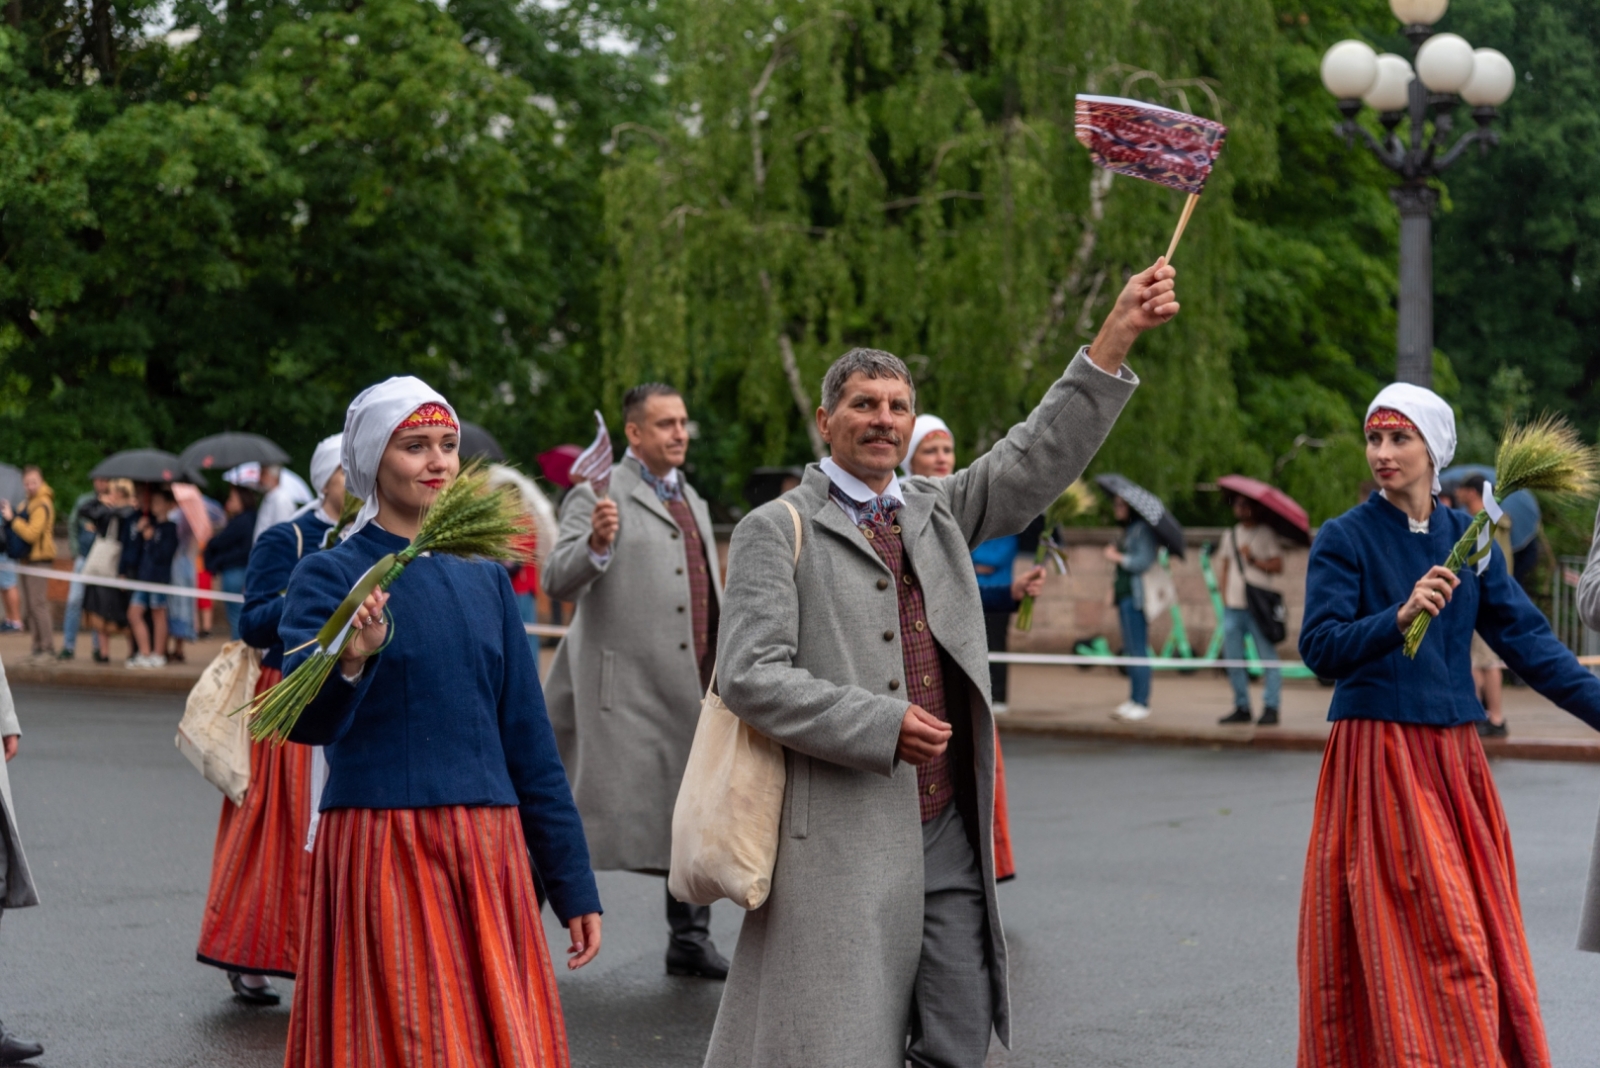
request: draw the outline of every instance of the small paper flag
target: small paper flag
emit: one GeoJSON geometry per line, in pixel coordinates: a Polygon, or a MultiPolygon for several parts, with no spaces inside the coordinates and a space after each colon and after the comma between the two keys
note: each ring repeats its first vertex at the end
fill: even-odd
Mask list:
{"type": "Polygon", "coordinates": [[[591,445],[574,460],[570,470],[570,476],[575,483],[580,480],[588,481],[598,498],[605,499],[609,493],[609,482],[613,467],[613,455],[611,443],[606,425],[599,411],[594,412],[598,427],[597,436],[591,445]]]}
{"type": "Polygon", "coordinates": [[[1076,98],[1075,130],[1077,139],[1088,148],[1093,162],[1106,170],[1154,182],[1188,194],[1201,194],[1228,132],[1226,127],[1215,121],[1132,99],[1079,94],[1076,98]]]}

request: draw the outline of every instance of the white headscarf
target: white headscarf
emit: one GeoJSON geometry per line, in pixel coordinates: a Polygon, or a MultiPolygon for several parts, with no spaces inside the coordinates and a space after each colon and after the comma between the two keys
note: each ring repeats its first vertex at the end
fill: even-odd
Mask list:
{"type": "Polygon", "coordinates": [[[378,510],[376,480],[383,453],[397,427],[422,405],[432,403],[444,406],[459,425],[459,417],[445,398],[419,379],[411,376],[396,376],[366,389],[352,401],[347,411],[341,449],[341,465],[346,475],[346,490],[364,501],[362,508],[343,536],[347,539],[373,520],[378,510]]]}
{"type": "Polygon", "coordinates": [[[912,475],[911,462],[923,440],[932,432],[942,432],[953,440],[953,436],[944,420],[937,416],[925,413],[916,418],[905,460],[901,470],[908,476],[912,475]]]}
{"type": "Polygon", "coordinates": [[[310,477],[311,487],[316,495],[320,497],[324,491],[328,482],[341,467],[343,434],[339,433],[323,439],[315,449],[310,466],[310,477]]]}
{"type": "Polygon", "coordinates": [[[1438,495],[1441,489],[1439,474],[1452,461],[1457,442],[1454,414],[1449,404],[1431,390],[1408,383],[1394,383],[1385,387],[1370,403],[1364,422],[1378,409],[1389,409],[1404,415],[1414,423],[1423,439],[1433,465],[1431,493],[1438,495]]]}

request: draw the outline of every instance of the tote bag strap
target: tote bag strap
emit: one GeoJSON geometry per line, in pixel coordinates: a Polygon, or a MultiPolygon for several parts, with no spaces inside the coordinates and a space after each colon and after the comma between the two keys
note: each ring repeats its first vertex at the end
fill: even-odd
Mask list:
{"type": "MultiPolygon", "coordinates": [[[[801,518],[797,510],[788,500],[779,498],[781,502],[791,515],[795,538],[795,543],[793,555],[793,566],[797,571],[803,537],[803,530],[801,518]]],[[[714,664],[708,689],[708,696],[716,690],[716,674],[717,666],[714,664]]]]}

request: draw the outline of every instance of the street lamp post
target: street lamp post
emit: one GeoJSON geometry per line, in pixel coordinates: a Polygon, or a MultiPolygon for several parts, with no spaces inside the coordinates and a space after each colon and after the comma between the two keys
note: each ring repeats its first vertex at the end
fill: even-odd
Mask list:
{"type": "Polygon", "coordinates": [[[1511,62],[1494,48],[1474,49],[1457,34],[1433,32],[1432,26],[1444,13],[1450,0],[1389,0],[1412,45],[1416,64],[1390,52],[1380,55],[1364,42],[1349,39],[1335,44],[1324,55],[1321,66],[1323,84],[1336,97],[1344,120],[1334,128],[1352,148],[1358,136],[1382,163],[1402,178],[1390,193],[1401,214],[1397,380],[1431,386],[1433,348],[1431,222],[1438,195],[1428,182],[1451,166],[1474,142],[1483,154],[1500,139],[1491,125],[1516,84],[1511,62]],[[1458,103],[1471,105],[1475,127],[1447,146],[1458,103]],[[1376,110],[1386,135],[1381,141],[1356,120],[1364,105],[1376,110]],[[1405,140],[1395,132],[1403,120],[1409,120],[1405,140]]]}

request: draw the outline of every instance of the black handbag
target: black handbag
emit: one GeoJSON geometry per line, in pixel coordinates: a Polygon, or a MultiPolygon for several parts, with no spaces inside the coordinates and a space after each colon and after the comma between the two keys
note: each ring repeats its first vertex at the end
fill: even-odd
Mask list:
{"type": "MultiPolygon", "coordinates": [[[[7,523],[4,551],[7,558],[18,561],[26,561],[32,553],[34,547],[23,539],[15,530],[11,523],[7,523]]],[[[15,519],[28,519],[28,510],[25,508],[15,513],[15,519]]]]}
{"type": "Polygon", "coordinates": [[[1233,533],[1233,549],[1240,576],[1245,585],[1247,609],[1253,621],[1269,644],[1276,645],[1284,641],[1287,635],[1287,613],[1285,601],[1281,593],[1249,584],[1238,542],[1237,528],[1233,533]]]}

